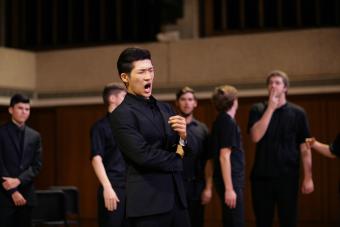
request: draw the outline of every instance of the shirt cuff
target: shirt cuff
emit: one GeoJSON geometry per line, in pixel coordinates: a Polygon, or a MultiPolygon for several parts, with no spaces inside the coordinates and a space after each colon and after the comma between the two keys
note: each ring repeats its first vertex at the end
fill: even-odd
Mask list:
{"type": "Polygon", "coordinates": [[[184,139],[180,138],[179,143],[182,147],[186,146],[187,142],[187,140],[182,140],[184,139]]]}

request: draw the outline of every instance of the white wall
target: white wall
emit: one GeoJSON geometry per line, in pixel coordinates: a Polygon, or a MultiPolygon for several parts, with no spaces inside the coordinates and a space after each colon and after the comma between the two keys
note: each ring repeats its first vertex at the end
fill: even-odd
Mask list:
{"type": "MultiPolygon", "coordinates": [[[[128,46],[138,46],[149,49],[152,54],[153,62],[156,68],[155,89],[170,89],[169,93],[173,93],[174,89],[186,85],[197,87],[212,87],[216,85],[227,83],[240,86],[244,85],[249,87],[253,86],[258,87],[263,84],[267,73],[273,69],[280,69],[286,71],[293,83],[297,82],[310,87],[304,87],[305,91],[315,92],[309,88],[319,83],[334,88],[330,89],[323,87],[325,91],[340,91],[340,28],[327,28],[280,32],[251,34],[245,35],[233,35],[201,39],[181,40],[177,42],[165,43],[152,43],[128,46]]],[[[54,94],[90,92],[100,92],[104,85],[113,81],[119,81],[116,69],[116,63],[119,53],[128,45],[114,45],[108,46],[41,52],[36,53],[0,48],[0,88],[30,89],[41,94],[54,94]]],[[[300,89],[298,93],[303,93],[304,89],[300,89]]]]}
{"type": "MultiPolygon", "coordinates": [[[[314,30],[295,31],[242,35],[235,35],[203,39],[185,40],[169,43],[155,43],[145,44],[140,46],[151,50],[153,61],[156,67],[156,87],[161,88],[182,86],[186,84],[196,86],[208,86],[222,83],[245,84],[262,83],[267,73],[273,69],[282,69],[290,75],[292,81],[308,81],[319,80],[340,79],[340,29],[316,29],[314,30]]],[[[46,92],[51,91],[94,90],[101,88],[105,84],[113,80],[118,80],[115,63],[120,51],[127,46],[109,46],[103,47],[68,50],[37,53],[37,90],[46,92]]]]}
{"type": "Polygon", "coordinates": [[[36,69],[36,54],[31,52],[15,50],[16,49],[2,48],[0,46],[0,88],[26,89],[31,90],[36,89],[36,80],[37,76],[36,69]]]}

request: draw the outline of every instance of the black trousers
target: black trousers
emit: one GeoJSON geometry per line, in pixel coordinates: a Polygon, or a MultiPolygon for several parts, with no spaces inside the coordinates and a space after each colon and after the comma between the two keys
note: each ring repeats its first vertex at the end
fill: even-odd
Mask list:
{"type": "Polygon", "coordinates": [[[191,226],[196,227],[203,227],[204,221],[204,207],[201,203],[201,200],[189,200],[188,203],[188,211],[191,223],[191,226]]]}
{"type": "Polygon", "coordinates": [[[216,189],[218,194],[220,198],[222,210],[222,215],[223,227],[244,227],[245,225],[244,204],[244,197],[243,188],[241,187],[235,187],[234,190],[237,196],[236,205],[236,207],[232,209],[227,206],[224,200],[225,189],[223,183],[219,183],[215,182],[216,189]]]}
{"type": "Polygon", "coordinates": [[[178,200],[178,198],[175,198],[175,204],[173,209],[169,212],[154,215],[139,217],[128,218],[131,227],[191,227],[190,220],[187,209],[183,208],[183,207],[178,200]]]}
{"type": "Polygon", "coordinates": [[[1,211],[0,212],[0,226],[3,227],[31,227],[32,225],[32,207],[30,206],[13,206],[9,207],[0,207],[1,211]]]}
{"type": "Polygon", "coordinates": [[[253,207],[256,218],[256,227],[271,227],[273,223],[275,208],[277,208],[280,225],[280,227],[296,227],[297,223],[297,204],[298,200],[299,180],[298,176],[287,176],[271,179],[252,179],[252,195],[253,207]]]}
{"type": "Polygon", "coordinates": [[[203,180],[184,180],[184,185],[185,187],[188,206],[188,211],[191,223],[191,226],[196,227],[203,227],[204,223],[204,207],[201,203],[201,195],[204,188],[205,184],[203,180]]]}
{"type": "Polygon", "coordinates": [[[127,227],[128,225],[127,220],[125,216],[125,212],[126,196],[125,188],[120,188],[118,187],[114,188],[114,190],[118,197],[120,201],[117,206],[117,210],[113,211],[108,211],[106,207],[105,208],[105,204],[103,196],[103,189],[101,186],[98,190],[97,198],[98,204],[98,226],[101,227],[127,227]]]}

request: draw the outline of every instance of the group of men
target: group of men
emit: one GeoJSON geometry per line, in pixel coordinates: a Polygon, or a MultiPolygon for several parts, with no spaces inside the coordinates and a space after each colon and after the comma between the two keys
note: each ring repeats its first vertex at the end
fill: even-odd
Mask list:
{"type": "MultiPolygon", "coordinates": [[[[104,200],[107,212],[99,212],[99,217],[107,214],[112,216],[119,215],[127,217],[126,226],[203,226],[204,207],[211,199],[213,181],[221,200],[224,226],[245,226],[243,198],[244,178],[244,153],[240,130],[235,118],[238,106],[238,91],[233,87],[228,85],[217,87],[213,94],[213,102],[219,113],[213,125],[210,137],[206,125],[193,117],[193,111],[198,105],[193,88],[185,87],[176,94],[177,115],[168,104],[156,100],[152,95],[154,69],[149,50],[135,48],[127,48],[120,54],[117,64],[118,73],[126,88],[119,88],[126,96],[120,105],[106,117],[106,123],[107,132],[114,136],[97,136],[98,139],[110,138],[115,145],[111,152],[121,153],[125,161],[126,172],[121,172],[126,178],[124,187],[126,192],[123,197],[117,198],[116,193],[105,193],[113,189],[116,183],[111,181],[107,190],[105,181],[97,174],[102,185],[99,194],[98,202],[104,200]],[[125,207],[125,213],[115,212],[118,206],[125,207]]],[[[302,108],[286,100],[289,84],[288,76],[283,71],[271,71],[267,78],[268,100],[254,105],[249,113],[248,131],[252,140],[256,145],[256,156],[251,176],[253,204],[257,227],[272,226],[275,209],[277,206],[280,226],[296,226],[297,218],[297,202],[299,183],[299,166],[302,159],[304,173],[301,189],[306,195],[314,190],[312,175],[311,148],[317,149],[319,142],[311,138],[306,114],[302,108]]],[[[98,127],[94,126],[92,134],[100,135],[98,127]]],[[[93,146],[92,151],[95,160],[97,150],[93,146]]],[[[124,225],[116,222],[113,226],[124,225]]],[[[108,169],[113,170],[111,165],[108,169]]]]}
{"type": "MultiPolygon", "coordinates": [[[[214,121],[210,136],[206,125],[194,118],[193,113],[198,103],[193,89],[185,87],[176,94],[177,114],[169,104],[159,101],[152,96],[152,90],[155,73],[149,50],[137,48],[127,48],[120,55],[117,62],[118,74],[125,86],[117,84],[108,84],[103,91],[103,101],[107,108],[107,115],[95,123],[91,129],[91,160],[94,171],[100,183],[98,191],[98,226],[168,227],[204,226],[204,205],[211,200],[213,183],[221,200],[223,220],[223,226],[245,226],[243,197],[244,181],[244,152],[240,130],[235,118],[238,107],[238,91],[234,87],[227,85],[216,87],[212,97],[213,103],[219,113],[214,121]]],[[[248,131],[252,141],[256,143],[256,153],[251,178],[253,208],[256,218],[256,225],[260,227],[272,226],[274,213],[277,206],[280,225],[285,227],[296,226],[297,218],[297,201],[299,186],[299,166],[302,159],[304,173],[301,189],[303,193],[311,193],[314,189],[312,177],[311,147],[328,157],[339,155],[339,136],[330,146],[311,138],[306,114],[302,108],[286,100],[289,84],[288,76],[281,71],[272,71],[267,78],[268,100],[254,105],[249,113],[248,131]]],[[[41,140],[39,134],[25,124],[30,112],[29,98],[18,94],[12,97],[9,110],[12,117],[11,121],[0,128],[0,173],[2,180],[2,186],[0,192],[0,221],[6,226],[29,226],[34,198],[33,178],[39,173],[41,166],[41,140]]]]}

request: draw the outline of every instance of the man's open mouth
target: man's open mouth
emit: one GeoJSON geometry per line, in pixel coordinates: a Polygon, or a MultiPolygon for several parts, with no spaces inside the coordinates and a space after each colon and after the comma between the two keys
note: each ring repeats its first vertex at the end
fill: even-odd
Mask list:
{"type": "Polygon", "coordinates": [[[151,87],[151,83],[147,83],[149,84],[145,84],[144,87],[146,89],[152,88],[151,87]]]}

